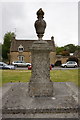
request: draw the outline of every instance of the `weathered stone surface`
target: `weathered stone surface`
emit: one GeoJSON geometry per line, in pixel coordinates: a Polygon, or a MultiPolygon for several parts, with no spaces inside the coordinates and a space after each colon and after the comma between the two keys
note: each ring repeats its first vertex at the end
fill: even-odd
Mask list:
{"type": "Polygon", "coordinates": [[[3,119],[2,120],[7,120],[5,118],[14,118],[13,120],[23,120],[24,117],[24,120],[29,120],[30,117],[30,120],[80,120],[78,116],[78,113],[68,113],[66,114],[66,113],[56,113],[56,114],[53,114],[53,113],[42,113],[42,114],[41,113],[38,114],[37,112],[36,114],[6,114],[6,115],[5,114],[3,115],[3,119]],[[36,119],[39,118],[39,119],[36,119]],[[16,119],[15,119],[16,118],[16,119]],[[17,118],[18,118],[18,119],[17,118]],[[31,119],[32,118],[32,119],[31,119]],[[41,118],[41,119],[40,118],[41,118]],[[61,119],[62,118],[62,119],[61,119]]]}
{"type": "Polygon", "coordinates": [[[37,117],[38,119],[41,115],[41,117],[45,117],[46,113],[47,113],[47,117],[50,117],[51,114],[51,118],[54,117],[54,118],[58,116],[58,118],[64,116],[62,117],[66,117],[66,114],[70,116],[67,116],[67,118],[70,117],[75,117],[75,119],[78,115],[78,104],[74,96],[76,96],[76,93],[72,94],[73,93],[72,89],[71,84],[69,87],[69,83],[55,83],[54,81],[54,88],[53,88],[55,93],[54,97],[30,97],[28,91],[28,84],[30,83],[17,83],[13,84],[11,88],[5,93],[7,94],[4,94],[2,101],[2,115],[4,118],[8,117],[8,118],[12,116],[12,118],[17,117],[19,118],[20,116],[22,117],[26,117],[24,118],[29,117],[30,119],[29,115],[35,118],[37,117]]]}
{"type": "Polygon", "coordinates": [[[44,14],[44,13],[41,7],[37,12],[37,16],[38,20],[36,20],[34,25],[36,30],[37,35],[40,41],[41,40],[42,40],[43,35],[45,31],[46,26],[46,22],[43,20],[44,16],[43,18],[44,14]]]}
{"type": "Polygon", "coordinates": [[[30,50],[31,50],[32,56],[32,76],[30,80],[29,87],[29,95],[32,96],[48,96],[46,97],[50,96],[53,96],[53,85],[50,79],[50,59],[49,54],[51,49],[50,48],[47,42],[45,41],[38,41],[34,42],[30,50]]]}
{"type": "Polygon", "coordinates": [[[42,9],[40,8],[37,12],[37,17],[38,19],[35,23],[35,27],[37,35],[39,39],[39,40],[34,42],[31,47],[30,49],[32,58],[32,74],[28,88],[29,95],[33,97],[35,96],[36,97],[44,97],[42,96],[48,97],[53,96],[53,85],[50,79],[50,58],[49,56],[51,49],[47,42],[42,40],[43,35],[45,31],[46,26],[46,22],[43,19],[44,13],[42,9]]]}

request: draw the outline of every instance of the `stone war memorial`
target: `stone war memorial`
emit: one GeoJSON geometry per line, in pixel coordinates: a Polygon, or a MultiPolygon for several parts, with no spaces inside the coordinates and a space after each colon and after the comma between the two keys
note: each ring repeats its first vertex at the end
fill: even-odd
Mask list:
{"type": "Polygon", "coordinates": [[[45,29],[47,25],[45,21],[43,20],[44,16],[44,13],[42,9],[40,8],[37,12],[37,19],[35,23],[34,24],[35,28],[38,38],[32,45],[30,49],[32,58],[32,72],[31,77],[29,83],[25,82],[27,83],[18,82],[20,83],[11,83],[11,85],[9,89],[2,97],[2,119],[5,120],[8,118],[13,118],[15,119],[20,118],[24,119],[25,118],[52,118],[55,120],[55,118],[74,118],[74,120],[78,120],[79,116],[79,110],[78,93],[78,89],[72,83],[68,82],[52,82],[50,79],[50,58],[49,56],[51,49],[46,40],[43,40],[42,38],[45,32],[45,29]]]}

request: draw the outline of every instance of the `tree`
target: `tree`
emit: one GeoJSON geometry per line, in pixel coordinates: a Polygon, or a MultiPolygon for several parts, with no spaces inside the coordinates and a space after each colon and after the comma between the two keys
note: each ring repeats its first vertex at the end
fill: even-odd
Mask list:
{"type": "Polygon", "coordinates": [[[80,46],[79,45],[75,46],[74,44],[70,44],[66,45],[62,47],[56,47],[56,54],[59,55],[67,56],[71,53],[73,53],[78,50],[79,52],[80,50],[80,46]]]}
{"type": "Polygon", "coordinates": [[[68,51],[70,52],[68,53],[74,53],[76,50],[76,46],[73,44],[67,44],[69,45],[65,45],[64,48],[68,51]]]}
{"type": "Polygon", "coordinates": [[[80,46],[78,44],[76,47],[76,50],[80,51],[80,46]]]}
{"type": "Polygon", "coordinates": [[[4,36],[4,42],[2,46],[2,56],[3,60],[4,60],[8,59],[8,55],[10,52],[11,41],[12,39],[15,35],[12,31],[12,34],[11,32],[7,32],[4,36]]]}
{"type": "Polygon", "coordinates": [[[2,53],[2,44],[0,42],[0,56],[2,53]]]}
{"type": "Polygon", "coordinates": [[[0,42],[0,61],[2,61],[2,44],[0,42]]]}
{"type": "Polygon", "coordinates": [[[56,54],[61,55],[62,53],[63,50],[64,52],[64,47],[56,47],[56,54]]]}

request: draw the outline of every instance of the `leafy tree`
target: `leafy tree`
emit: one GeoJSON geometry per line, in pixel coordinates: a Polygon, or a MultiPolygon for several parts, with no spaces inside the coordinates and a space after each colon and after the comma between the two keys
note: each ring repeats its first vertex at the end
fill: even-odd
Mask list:
{"type": "Polygon", "coordinates": [[[62,53],[63,50],[64,52],[64,47],[56,47],[56,54],[57,54],[61,55],[62,53]]]}
{"type": "Polygon", "coordinates": [[[64,48],[71,53],[74,53],[76,50],[76,46],[73,44],[67,44],[69,45],[65,45],[64,48]]]}
{"type": "Polygon", "coordinates": [[[74,44],[69,44],[62,47],[56,47],[56,54],[59,55],[67,56],[71,53],[73,53],[77,50],[79,50],[80,52],[80,46],[79,45],[75,46],[74,44]]]}
{"type": "Polygon", "coordinates": [[[2,44],[0,42],[0,61],[2,61],[2,44]]]}
{"type": "Polygon", "coordinates": [[[3,60],[6,59],[8,59],[8,55],[10,52],[10,47],[12,38],[16,35],[12,32],[11,34],[11,32],[7,32],[4,36],[4,42],[2,46],[2,54],[3,60]]]}
{"type": "Polygon", "coordinates": [[[76,47],[76,50],[80,51],[80,46],[78,44],[76,47]]]}
{"type": "Polygon", "coordinates": [[[2,44],[0,42],[0,55],[2,55],[2,44]]]}

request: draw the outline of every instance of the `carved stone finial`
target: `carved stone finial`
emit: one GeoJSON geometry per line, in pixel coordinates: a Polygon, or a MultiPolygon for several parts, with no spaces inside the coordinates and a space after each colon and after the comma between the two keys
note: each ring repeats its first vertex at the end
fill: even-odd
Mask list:
{"type": "Polygon", "coordinates": [[[37,12],[36,15],[37,13],[37,17],[38,19],[42,18],[43,20],[44,16],[43,18],[44,14],[44,13],[41,7],[37,12]]]}
{"type": "Polygon", "coordinates": [[[46,22],[43,20],[44,16],[43,18],[44,14],[44,13],[41,7],[37,12],[37,14],[36,12],[38,20],[36,20],[34,25],[36,30],[37,35],[40,41],[41,40],[42,40],[43,35],[45,31],[46,26],[46,22]]]}
{"type": "Polygon", "coordinates": [[[52,35],[51,40],[54,40],[54,37],[52,35]]]}

